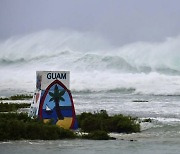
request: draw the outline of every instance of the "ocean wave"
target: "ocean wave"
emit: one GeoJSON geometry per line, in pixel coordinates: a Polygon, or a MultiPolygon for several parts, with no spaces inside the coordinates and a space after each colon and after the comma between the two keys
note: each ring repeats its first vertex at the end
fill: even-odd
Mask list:
{"type": "MultiPolygon", "coordinates": [[[[172,69],[167,67],[165,68],[162,67],[152,68],[148,66],[140,66],[138,67],[132,64],[126,60],[122,57],[115,55],[111,55],[95,53],[86,53],[76,52],[65,50],[67,51],[63,51],[49,55],[41,55],[33,57],[15,59],[7,58],[0,58],[0,67],[13,66],[17,67],[20,66],[26,66],[28,65],[33,67],[34,65],[36,68],[40,68],[43,66],[47,66],[51,65],[51,67],[57,68],[60,66],[61,68],[75,71],[99,71],[113,73],[114,71],[120,73],[145,73],[158,72],[162,74],[179,75],[180,75],[180,71],[178,70],[172,69]]],[[[44,68],[48,70],[48,67],[44,68]]]]}
{"type": "Polygon", "coordinates": [[[134,93],[136,89],[134,88],[114,88],[116,89],[101,90],[98,91],[94,89],[88,89],[78,90],[74,89],[73,88],[72,93],[77,94],[82,94],[97,93],[116,93],[125,94],[129,94],[134,93]]]}
{"type": "Polygon", "coordinates": [[[61,65],[63,69],[63,64],[69,62],[69,70],[75,69],[79,70],[80,69],[87,70],[85,69],[95,70],[99,70],[104,71],[113,70],[121,72],[145,72],[143,73],[157,72],[165,74],[180,74],[180,61],[179,63],[180,55],[179,49],[180,47],[180,36],[173,38],[169,38],[162,42],[157,43],[137,42],[123,46],[119,47],[112,47],[106,40],[101,37],[87,33],[82,33],[71,31],[64,30],[66,31],[59,30],[59,31],[47,30],[23,36],[14,37],[9,39],[5,41],[0,41],[0,66],[11,65],[26,63],[31,63],[32,61],[38,65],[42,65],[42,63],[48,63],[54,61],[53,65],[55,66],[61,65]]]}
{"type": "Polygon", "coordinates": [[[62,56],[66,56],[70,55],[70,51],[60,51],[62,52],[52,54],[50,55],[42,55],[36,56],[29,58],[31,57],[22,58],[18,58],[14,59],[10,57],[2,58],[0,60],[0,66],[3,65],[3,66],[8,65],[18,64],[21,63],[21,64],[25,63],[29,63],[37,61],[41,60],[39,61],[44,61],[49,60],[54,57],[62,56]]]}
{"type": "Polygon", "coordinates": [[[15,37],[0,43],[0,73],[2,74],[0,80],[1,83],[0,90],[6,89],[18,89],[32,92],[35,84],[35,74],[37,70],[69,70],[71,73],[71,90],[78,92],[112,92],[141,94],[162,95],[180,95],[180,91],[179,87],[180,83],[180,54],[179,50],[180,46],[180,36],[168,39],[163,42],[157,43],[138,42],[120,47],[113,47],[106,41],[99,37],[85,33],[61,31],[50,31],[48,30],[20,37],[15,37]]]}

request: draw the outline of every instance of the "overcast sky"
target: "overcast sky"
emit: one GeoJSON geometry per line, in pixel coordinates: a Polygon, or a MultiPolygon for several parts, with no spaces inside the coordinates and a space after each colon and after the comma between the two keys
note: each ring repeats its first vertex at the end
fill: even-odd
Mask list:
{"type": "Polygon", "coordinates": [[[50,29],[54,30],[64,28],[70,29],[81,32],[90,32],[95,33],[107,39],[113,44],[119,45],[139,41],[161,41],[168,37],[173,37],[180,34],[180,0],[0,0],[0,39],[6,39],[15,35],[23,35],[29,33],[50,29]]]}

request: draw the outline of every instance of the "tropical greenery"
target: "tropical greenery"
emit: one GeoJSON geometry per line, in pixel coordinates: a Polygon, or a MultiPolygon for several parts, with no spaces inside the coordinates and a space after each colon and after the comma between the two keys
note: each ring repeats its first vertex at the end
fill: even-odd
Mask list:
{"type": "Polygon", "coordinates": [[[64,95],[65,91],[64,90],[60,91],[59,90],[57,85],[55,85],[54,92],[55,93],[49,92],[49,94],[51,97],[52,98],[48,101],[51,102],[51,101],[55,102],[55,108],[58,118],[59,119],[63,120],[64,118],[61,112],[59,104],[60,100],[63,101],[65,101],[63,97],[62,96],[64,95]]]}
{"type": "MultiPolygon", "coordinates": [[[[106,110],[100,110],[102,111],[92,113],[88,112],[84,112],[77,116],[78,124],[81,132],[86,132],[84,135],[80,136],[77,135],[70,130],[66,130],[55,125],[52,125],[51,121],[45,124],[37,119],[32,119],[28,117],[27,113],[0,113],[0,141],[11,140],[28,139],[35,140],[33,139],[51,140],[68,138],[72,139],[74,138],[78,138],[98,140],[102,140],[113,139],[108,134],[109,132],[128,133],[140,132],[140,129],[139,119],[129,116],[125,116],[121,114],[111,116],[107,114],[106,110]]],[[[2,112],[15,111],[19,108],[28,107],[31,105],[29,104],[16,104],[0,103],[0,111],[2,112]]],[[[60,91],[55,87],[54,92],[50,94],[51,98],[50,101],[58,102],[59,107],[59,100],[63,101],[64,92],[60,91]]],[[[145,120],[140,122],[151,122],[149,118],[145,120]]]]}
{"type": "Polygon", "coordinates": [[[87,113],[85,112],[80,115],[77,115],[79,127],[80,127],[82,131],[86,132],[101,131],[110,132],[127,133],[131,133],[140,132],[140,125],[137,121],[137,118],[133,118],[130,116],[125,116],[121,114],[112,116],[109,116],[105,110],[101,110],[100,112],[97,112],[93,114],[91,113],[87,113]]]}
{"type": "Polygon", "coordinates": [[[76,136],[72,131],[63,129],[49,123],[48,124],[44,124],[43,122],[36,119],[33,119],[29,118],[27,114],[23,113],[17,114],[19,113],[1,113],[0,116],[0,141],[13,140],[27,139],[34,140],[39,139],[44,140],[48,140],[63,139],[68,138],[72,139],[76,137],[76,136]]]}
{"type": "Polygon", "coordinates": [[[147,122],[151,123],[152,121],[152,119],[148,118],[146,118],[140,121],[141,122],[147,122]]]}
{"type": "Polygon", "coordinates": [[[9,104],[10,103],[2,103],[1,101],[0,106],[0,112],[8,112],[17,111],[17,109],[22,108],[29,108],[30,106],[30,104],[26,103],[17,104],[13,103],[9,104]]]}
{"type": "Polygon", "coordinates": [[[34,97],[32,95],[24,94],[18,94],[20,95],[15,95],[8,97],[1,97],[0,100],[20,100],[31,99],[34,97]]]}

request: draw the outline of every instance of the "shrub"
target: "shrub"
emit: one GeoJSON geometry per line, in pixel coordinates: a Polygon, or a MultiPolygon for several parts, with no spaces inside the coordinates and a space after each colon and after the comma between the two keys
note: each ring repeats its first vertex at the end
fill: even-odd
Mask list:
{"type": "Polygon", "coordinates": [[[97,112],[93,114],[91,113],[83,113],[77,117],[79,125],[82,131],[87,132],[91,132],[99,130],[101,131],[112,132],[125,133],[140,132],[140,126],[138,122],[137,124],[137,119],[133,118],[129,116],[125,116],[120,114],[119,115],[109,116],[106,111],[102,110],[99,112],[97,112]]]}
{"type": "Polygon", "coordinates": [[[0,100],[20,100],[31,99],[34,97],[32,95],[22,94],[18,94],[20,95],[15,95],[8,97],[2,98],[1,96],[0,100]]]}
{"type": "Polygon", "coordinates": [[[8,140],[30,139],[32,140],[36,139],[49,140],[69,138],[75,138],[76,136],[72,131],[63,129],[64,128],[59,128],[58,126],[49,124],[44,124],[43,122],[36,120],[38,119],[33,119],[29,118],[27,114],[21,113],[20,114],[16,113],[2,113],[4,114],[0,114],[0,139],[1,141],[8,140]]]}
{"type": "Polygon", "coordinates": [[[34,97],[32,95],[22,94],[18,95],[14,95],[9,97],[9,100],[19,100],[32,99],[34,97]]]}
{"type": "Polygon", "coordinates": [[[144,119],[140,122],[147,122],[151,123],[152,121],[152,119],[148,118],[146,119],[144,119]]]}
{"type": "MultiPolygon", "coordinates": [[[[51,140],[69,138],[75,138],[77,137],[72,131],[68,130],[66,130],[55,125],[52,125],[52,121],[46,124],[45,124],[37,119],[31,119],[27,114],[23,113],[1,113],[0,116],[0,141],[9,140],[29,139],[34,140],[34,139],[51,140]]],[[[101,110],[100,112],[90,113],[81,113],[83,114],[77,116],[79,127],[83,130],[81,131],[89,132],[89,134],[87,135],[83,135],[82,138],[91,139],[102,140],[111,139],[108,135],[107,133],[110,132],[126,133],[139,132],[140,130],[140,126],[136,119],[129,116],[119,115],[109,116],[105,110],[101,110]]]]}
{"type": "Polygon", "coordinates": [[[25,103],[19,104],[14,104],[2,103],[1,101],[0,106],[0,112],[6,112],[15,111],[20,108],[26,108],[30,107],[30,104],[25,103]]]}

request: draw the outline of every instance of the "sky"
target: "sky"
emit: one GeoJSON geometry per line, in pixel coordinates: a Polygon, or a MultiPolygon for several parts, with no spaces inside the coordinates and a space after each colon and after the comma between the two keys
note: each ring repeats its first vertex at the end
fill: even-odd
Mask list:
{"type": "Polygon", "coordinates": [[[180,35],[180,0],[0,0],[0,40],[5,40],[13,36],[28,34],[49,29],[51,30],[68,29],[80,32],[85,32],[94,33],[105,38],[115,45],[121,45],[141,41],[153,42],[164,41],[168,37],[175,37],[180,35]]]}

